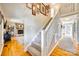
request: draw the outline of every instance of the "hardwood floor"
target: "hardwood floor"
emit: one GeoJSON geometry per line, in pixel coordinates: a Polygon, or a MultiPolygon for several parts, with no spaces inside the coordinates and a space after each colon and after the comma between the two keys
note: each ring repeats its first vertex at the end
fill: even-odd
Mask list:
{"type": "Polygon", "coordinates": [[[52,52],[50,56],[74,56],[76,55],[72,53],[64,50],[58,47],[56,47],[53,52],[52,52]]]}
{"type": "Polygon", "coordinates": [[[5,44],[2,52],[2,56],[31,56],[31,55],[28,51],[26,52],[23,51],[23,46],[16,41],[16,38],[12,37],[12,40],[6,43],[5,44]]]}
{"type": "MultiPolygon", "coordinates": [[[[23,51],[23,46],[19,43],[17,42],[15,37],[12,37],[12,40],[6,43],[5,44],[1,55],[4,56],[31,56],[31,55],[28,51],[26,52],[23,51]]],[[[50,56],[74,56],[76,55],[72,53],[64,50],[58,47],[56,47],[53,52],[52,52],[50,56]]],[[[78,55],[79,55],[79,54],[78,53],[78,55]]]]}

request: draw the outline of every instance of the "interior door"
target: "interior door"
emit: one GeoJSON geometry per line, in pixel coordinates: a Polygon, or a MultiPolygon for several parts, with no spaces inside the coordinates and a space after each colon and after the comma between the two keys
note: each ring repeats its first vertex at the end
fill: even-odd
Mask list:
{"type": "Polygon", "coordinates": [[[73,23],[65,23],[63,24],[62,25],[62,35],[64,35],[64,37],[68,37],[72,38],[73,34],[72,30],[73,32],[73,23]]]}

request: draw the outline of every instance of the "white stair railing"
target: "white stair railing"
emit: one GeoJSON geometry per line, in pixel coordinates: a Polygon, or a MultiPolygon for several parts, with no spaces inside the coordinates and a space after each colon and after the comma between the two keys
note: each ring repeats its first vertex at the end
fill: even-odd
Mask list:
{"type": "Polygon", "coordinates": [[[42,39],[41,44],[42,48],[40,49],[42,49],[42,53],[41,53],[43,56],[50,55],[51,52],[54,47],[55,49],[55,46],[61,37],[61,28],[58,28],[62,26],[59,24],[60,22],[58,18],[56,16],[55,18],[51,20],[50,25],[49,23],[47,28],[46,26],[46,28],[42,30],[42,39]]]}

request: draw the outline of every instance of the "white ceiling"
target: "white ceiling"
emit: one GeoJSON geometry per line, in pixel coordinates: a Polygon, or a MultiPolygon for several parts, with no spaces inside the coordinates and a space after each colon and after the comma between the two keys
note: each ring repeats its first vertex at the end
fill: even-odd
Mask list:
{"type": "Polygon", "coordinates": [[[1,8],[3,12],[4,13],[6,18],[13,19],[18,19],[16,20],[20,19],[18,20],[23,20],[23,18],[26,18],[28,16],[29,12],[29,10],[27,9],[25,4],[21,3],[16,3],[18,4],[14,3],[2,3],[4,4],[0,4],[1,6],[1,8]]]}

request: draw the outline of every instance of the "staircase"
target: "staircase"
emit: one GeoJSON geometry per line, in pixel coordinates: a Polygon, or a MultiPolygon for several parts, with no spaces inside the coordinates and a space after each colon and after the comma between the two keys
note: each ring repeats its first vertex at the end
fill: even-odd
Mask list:
{"type": "MultiPolygon", "coordinates": [[[[40,31],[32,40],[27,48],[27,51],[33,56],[42,56],[40,55],[45,56],[47,56],[50,52],[52,48],[53,47],[54,47],[56,43],[55,40],[56,39],[55,36],[58,32],[56,32],[60,29],[58,29],[59,25],[58,27],[59,23],[60,20],[58,18],[59,15],[58,14],[60,8],[59,4],[58,6],[59,6],[56,11],[54,16],[50,18],[50,19],[44,26],[40,31]],[[55,44],[53,44],[54,41],[55,44]],[[52,43],[52,47],[51,45],[52,43]],[[55,25],[55,26],[54,27],[54,25],[55,25]],[[42,40],[42,41],[41,42],[41,40],[42,40]],[[50,48],[50,46],[51,46],[51,47],[50,48]]],[[[57,42],[58,41],[60,37],[58,36],[57,40],[58,38],[57,42]]]]}
{"type": "Polygon", "coordinates": [[[63,49],[59,47],[56,47],[52,53],[51,52],[51,56],[76,56],[76,55],[70,52],[63,49]]]}
{"type": "Polygon", "coordinates": [[[31,43],[27,49],[29,53],[33,56],[41,56],[41,39],[40,32],[34,39],[31,43]],[[39,39],[38,40],[38,38],[39,38],[39,39]]]}

